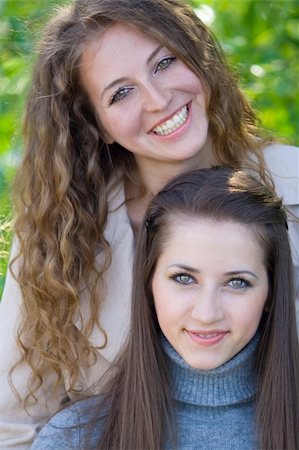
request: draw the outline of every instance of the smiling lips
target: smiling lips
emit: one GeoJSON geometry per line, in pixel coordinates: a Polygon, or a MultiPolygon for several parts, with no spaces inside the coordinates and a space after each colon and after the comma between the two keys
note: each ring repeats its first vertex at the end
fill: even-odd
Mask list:
{"type": "Polygon", "coordinates": [[[228,335],[228,331],[218,330],[212,330],[208,332],[198,331],[186,330],[187,335],[191,338],[194,342],[203,346],[210,346],[215,344],[219,342],[223,339],[228,335]]]}
{"type": "Polygon", "coordinates": [[[179,128],[186,122],[188,116],[189,110],[188,106],[186,105],[185,105],[169,119],[164,122],[161,123],[152,129],[152,132],[157,135],[164,136],[166,136],[177,130],[179,128]]]}

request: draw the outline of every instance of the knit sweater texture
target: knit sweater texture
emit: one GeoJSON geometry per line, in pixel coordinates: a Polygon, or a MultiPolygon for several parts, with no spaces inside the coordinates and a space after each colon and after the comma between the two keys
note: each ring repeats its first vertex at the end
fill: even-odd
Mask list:
{"type": "MultiPolygon", "coordinates": [[[[165,339],[162,342],[163,347],[169,358],[172,388],[175,401],[175,415],[177,435],[177,449],[182,450],[250,450],[259,448],[255,437],[254,400],[256,392],[256,379],[254,367],[255,352],[258,341],[257,334],[242,351],[226,363],[218,368],[207,371],[195,370],[186,364],[165,339]]],[[[166,446],[167,450],[173,448],[168,439],[166,446]]]]}
{"type": "MultiPolygon", "coordinates": [[[[258,341],[257,334],[242,351],[226,363],[218,368],[207,371],[196,370],[187,365],[184,361],[175,351],[165,338],[161,339],[163,348],[168,358],[175,410],[176,449],[181,450],[251,450],[259,448],[255,437],[254,406],[254,399],[256,392],[256,380],[254,366],[255,352],[258,341]]],[[[95,418],[91,415],[93,407],[98,403],[100,397],[96,396],[89,399],[78,402],[55,415],[41,431],[32,446],[32,450],[72,450],[76,449],[87,450],[86,443],[86,424],[95,418]]],[[[89,441],[91,447],[97,441],[103,429],[106,415],[102,412],[100,417],[96,418],[96,425],[89,441]]],[[[167,435],[164,449],[173,449],[173,442],[167,435]]]]}

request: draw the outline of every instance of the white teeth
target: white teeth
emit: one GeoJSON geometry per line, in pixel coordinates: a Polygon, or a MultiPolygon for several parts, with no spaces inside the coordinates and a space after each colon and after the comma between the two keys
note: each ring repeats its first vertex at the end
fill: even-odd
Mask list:
{"type": "Polygon", "coordinates": [[[184,106],[180,111],[175,114],[172,118],[164,122],[163,124],[159,125],[152,130],[154,133],[160,135],[165,136],[170,134],[177,129],[183,125],[183,124],[186,120],[188,116],[188,107],[184,106]]]}
{"type": "Polygon", "coordinates": [[[210,339],[215,337],[219,335],[215,333],[213,334],[204,334],[196,333],[197,336],[203,339],[210,339]]]}

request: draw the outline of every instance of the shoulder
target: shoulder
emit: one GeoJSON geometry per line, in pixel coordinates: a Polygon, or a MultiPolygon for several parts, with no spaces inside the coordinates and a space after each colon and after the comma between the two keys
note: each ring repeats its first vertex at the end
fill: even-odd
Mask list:
{"type": "Polygon", "coordinates": [[[118,182],[114,182],[111,186],[108,192],[108,212],[106,226],[104,232],[106,238],[110,245],[117,244],[124,239],[124,234],[132,235],[132,230],[128,216],[126,203],[125,199],[124,184],[120,179],[118,182]]]}
{"type": "Polygon", "coordinates": [[[281,144],[273,144],[264,148],[264,154],[266,166],[273,179],[275,186],[278,195],[282,197],[285,204],[288,205],[299,205],[299,147],[281,144]]]}
{"type": "Polygon", "coordinates": [[[286,168],[292,168],[295,175],[298,177],[299,151],[299,147],[276,143],[272,143],[274,144],[269,145],[264,148],[264,154],[265,160],[269,168],[278,172],[285,172],[287,174],[286,168]],[[281,164],[282,161],[284,163],[282,168],[281,164]]]}
{"type": "Polygon", "coordinates": [[[104,420],[107,414],[107,410],[100,410],[100,405],[102,397],[98,395],[78,402],[62,410],[52,417],[52,418],[40,431],[31,448],[33,450],[49,450],[53,449],[67,450],[85,448],[81,446],[87,437],[87,433],[91,432],[90,437],[91,441],[99,438],[101,430],[104,425],[104,420]],[[86,426],[91,425],[90,429],[86,426]],[[91,426],[94,422],[95,426],[91,426]]]}

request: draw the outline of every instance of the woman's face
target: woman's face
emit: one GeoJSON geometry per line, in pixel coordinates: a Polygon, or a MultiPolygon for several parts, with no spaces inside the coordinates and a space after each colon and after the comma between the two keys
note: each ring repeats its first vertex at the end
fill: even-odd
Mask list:
{"type": "Polygon", "coordinates": [[[238,353],[252,338],[256,332],[262,315],[268,292],[268,280],[263,251],[250,227],[232,222],[223,222],[195,219],[183,222],[174,219],[170,229],[171,233],[158,260],[152,283],[153,296],[159,324],[163,333],[173,347],[191,367],[203,370],[213,369],[222,365],[238,353]]]}
{"type": "Polygon", "coordinates": [[[205,105],[205,96],[201,81],[188,67],[158,42],[126,25],[118,23],[108,28],[103,35],[89,45],[82,57],[81,76],[83,84],[95,108],[101,123],[106,133],[106,139],[108,143],[116,142],[132,152],[140,165],[150,161],[173,163],[189,161],[191,166],[195,159],[198,165],[208,165],[211,154],[207,141],[208,133],[208,122],[205,105]]]}

